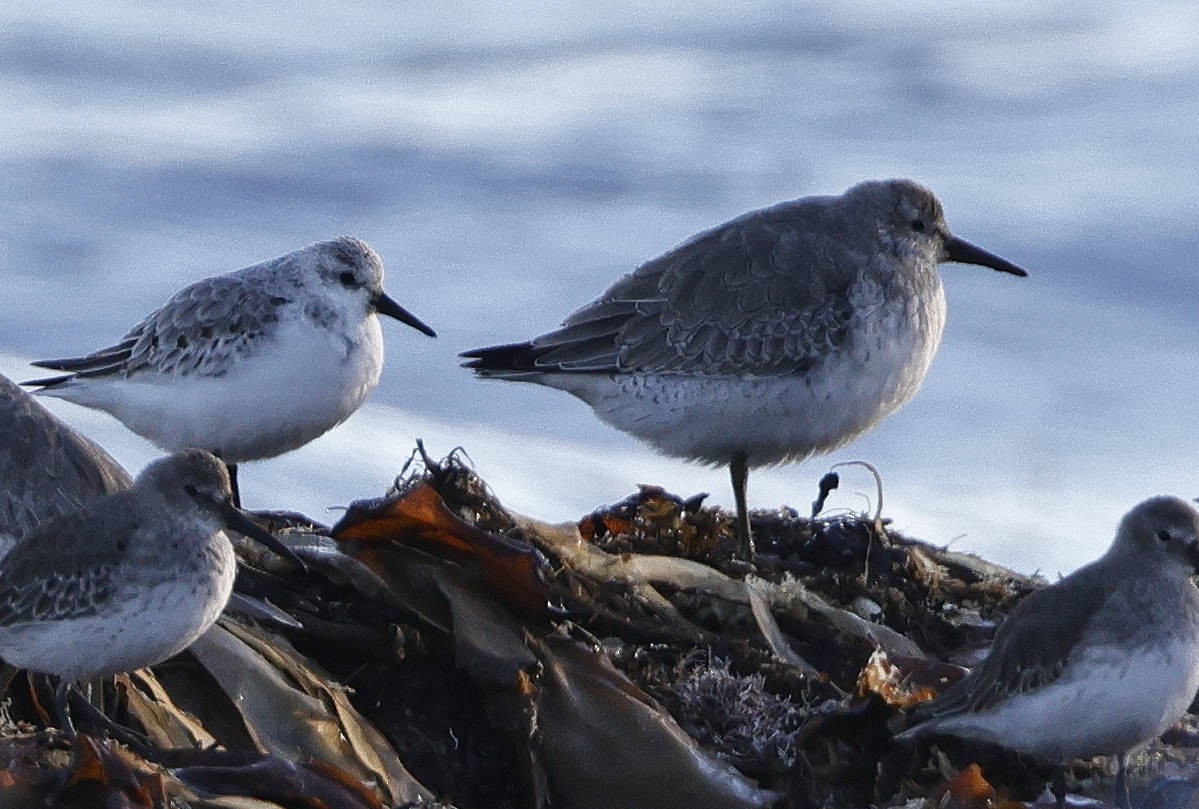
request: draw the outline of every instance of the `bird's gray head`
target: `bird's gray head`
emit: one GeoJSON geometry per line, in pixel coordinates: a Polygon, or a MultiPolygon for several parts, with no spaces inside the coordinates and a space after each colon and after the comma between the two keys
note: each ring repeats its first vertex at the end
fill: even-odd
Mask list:
{"type": "Polygon", "coordinates": [[[1112,550],[1152,565],[1164,563],[1188,576],[1199,572],[1199,511],[1184,499],[1168,496],[1160,496],[1143,501],[1123,517],[1112,550]]]}
{"type": "Polygon", "coordinates": [[[223,505],[231,502],[232,493],[230,480],[225,464],[208,451],[188,449],[159,459],[148,465],[136,478],[135,488],[156,492],[165,502],[165,507],[172,511],[193,513],[197,509],[215,525],[223,524],[219,513],[223,505]]]}
{"type": "Polygon", "coordinates": [[[876,222],[884,247],[904,261],[956,262],[974,264],[1019,276],[1027,276],[1026,270],[952,235],[945,220],[941,203],[929,189],[911,180],[896,180],[862,182],[848,190],[842,199],[854,217],[876,222]]]}
{"type": "Polygon", "coordinates": [[[375,312],[392,317],[430,336],[437,336],[433,330],[389,297],[383,289],[384,270],[381,258],[368,244],[354,237],[344,236],[330,241],[317,243],[307,248],[314,260],[315,275],[326,300],[336,301],[359,312],[375,312]]]}
{"type": "Polygon", "coordinates": [[[175,515],[199,516],[213,529],[228,528],[265,545],[302,570],[305,566],[295,553],[270,532],[262,528],[233,505],[230,479],[225,464],[210,452],[197,449],[187,449],[157,460],[146,467],[135,481],[135,488],[155,490],[163,500],[162,506],[175,515]]]}

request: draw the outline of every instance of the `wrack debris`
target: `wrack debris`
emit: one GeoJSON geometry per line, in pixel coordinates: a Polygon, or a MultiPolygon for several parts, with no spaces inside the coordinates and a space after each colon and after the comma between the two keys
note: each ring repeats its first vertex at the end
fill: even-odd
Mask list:
{"type": "MultiPolygon", "coordinates": [[[[22,672],[12,684],[0,721],[0,806],[262,807],[448,807],[492,809],[825,806],[986,806],[1035,798],[1047,772],[998,750],[960,747],[904,750],[890,740],[906,709],[930,697],[979,659],[1006,612],[1044,581],[1022,577],[978,559],[907,539],[874,515],[811,516],[786,508],[752,515],[759,553],[751,568],[739,559],[731,517],[698,497],[680,498],[651,485],[574,523],[551,525],[508,512],[458,453],[434,462],[418,447],[415,462],[383,497],[354,502],[332,529],[296,515],[262,515],[263,521],[306,561],[310,571],[299,574],[258,548],[243,548],[237,596],[218,624],[188,651],[158,666],[94,683],[89,697],[96,710],[72,742],[46,723],[50,684],[22,672]],[[138,734],[134,749],[110,740],[111,722],[138,734]]],[[[1147,804],[1166,808],[1182,788],[1162,762],[1186,762],[1197,736],[1184,722],[1146,755],[1147,804]]],[[[1102,762],[1080,762],[1072,769],[1072,790],[1104,794],[1102,762]]]]}

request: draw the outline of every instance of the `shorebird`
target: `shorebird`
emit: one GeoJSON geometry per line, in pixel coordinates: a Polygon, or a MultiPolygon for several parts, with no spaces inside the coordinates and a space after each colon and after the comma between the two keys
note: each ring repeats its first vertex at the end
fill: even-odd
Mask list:
{"type": "Polygon", "coordinates": [[[0,374],[0,557],[19,539],[33,530],[41,521],[53,515],[74,512],[91,500],[128,488],[133,481],[126,471],[102,448],[55,417],[31,396],[6,377],[0,374]]]}
{"type": "Polygon", "coordinates": [[[1117,802],[1128,809],[1127,753],[1159,735],[1185,712],[1199,688],[1199,593],[1191,579],[1199,570],[1199,511],[1175,497],[1156,497],[1140,503],[1121,520],[1114,542],[1105,555],[1049,587],[1027,596],[999,627],[988,658],[969,675],[914,711],[914,725],[896,737],[900,741],[914,741],[937,736],[950,736],[990,743],[1055,764],[1054,790],[1059,809],[1065,801],[1064,764],[1073,759],[1113,753],[1118,756],[1117,802]]]}
{"type": "Polygon", "coordinates": [[[388,315],[432,337],[436,332],[395,302],[383,290],[383,264],[375,251],[358,239],[342,236],[227,274],[210,277],[186,287],[135,326],[116,344],[79,358],[37,361],[33,365],[69,373],[22,383],[40,388],[37,392],[108,412],[134,431],[169,452],[194,447],[218,454],[228,465],[237,503],[236,464],[276,456],[313,440],[352,415],[378,383],[383,363],[382,333],[376,314],[388,315]]]}
{"type": "Polygon", "coordinates": [[[864,433],[911,398],[922,383],[941,338],[947,310],[937,264],[948,261],[975,264],[1023,277],[1025,270],[950,234],[939,202],[929,189],[907,180],[863,182],[839,196],[803,198],[746,214],[697,236],[620,279],[600,297],[568,317],[560,328],[525,342],[476,349],[461,354],[480,376],[531,382],[567,391],[590,405],[599,418],[670,455],[730,467],[742,553],[751,558],[753,551],[746,501],[747,469],[801,459],[832,450],[864,433]]]}
{"type": "Polygon", "coordinates": [[[52,517],[24,537],[0,563],[0,657],[9,665],[62,678],[55,692],[55,708],[65,730],[72,730],[66,691],[74,681],[151,666],[186,648],[215,621],[231,595],[237,561],[225,528],[263,543],[299,567],[304,567],[292,551],[232,505],[229,475],[221,461],[204,450],[188,450],[154,461],[137,477],[130,489],[96,499],[77,512],[52,517]]]}

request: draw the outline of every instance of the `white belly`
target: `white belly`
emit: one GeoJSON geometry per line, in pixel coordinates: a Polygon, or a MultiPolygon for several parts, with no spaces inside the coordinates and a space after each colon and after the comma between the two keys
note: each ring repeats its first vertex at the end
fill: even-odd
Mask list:
{"type": "Polygon", "coordinates": [[[108,411],[131,429],[169,452],[197,446],[217,453],[230,464],[278,455],[307,443],[343,421],[360,406],[379,381],[383,358],[382,336],[377,317],[371,315],[348,340],[314,327],[306,317],[282,322],[279,334],[269,343],[231,363],[221,376],[181,376],[143,371],[128,379],[81,379],[47,390],[48,394],[108,411]]]}
{"type": "Polygon", "coordinates": [[[936,731],[992,743],[1050,762],[1126,752],[1159,735],[1183,714],[1199,688],[1199,662],[1194,659],[1192,644],[1177,642],[1167,648],[1130,653],[1126,649],[1104,648],[1099,655],[1092,653],[1071,664],[1074,675],[1031,693],[1013,697],[987,711],[935,720],[936,731]]]}
{"type": "Polygon", "coordinates": [[[191,575],[168,581],[163,578],[134,592],[125,586],[94,616],[55,621],[27,622],[0,629],[0,658],[17,667],[61,676],[71,681],[102,675],[128,671],[157,663],[185,649],[218,618],[232,592],[236,563],[232,547],[222,534],[209,546],[203,561],[187,568],[191,575]]]}

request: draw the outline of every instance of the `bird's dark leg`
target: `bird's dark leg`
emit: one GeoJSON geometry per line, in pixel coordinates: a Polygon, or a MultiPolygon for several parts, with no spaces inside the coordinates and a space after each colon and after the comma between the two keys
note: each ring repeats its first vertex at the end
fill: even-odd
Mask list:
{"type": "Polygon", "coordinates": [[[1065,776],[1065,765],[1060,764],[1055,767],[1051,790],[1056,799],[1055,809],[1064,809],[1067,792],[1067,788],[1065,776]]]}
{"type": "Polygon", "coordinates": [[[752,561],[755,552],[748,514],[746,493],[748,472],[748,459],[745,454],[739,453],[733,457],[730,463],[730,470],[737,514],[737,533],[743,557],[748,561],[752,561]]]}
{"type": "Polygon", "coordinates": [[[156,749],[148,737],[118,723],[86,699],[80,693],[76,692],[74,710],[82,710],[87,717],[81,717],[81,721],[85,719],[87,727],[97,726],[111,737],[146,758],[150,758],[150,753],[156,749]]]}
{"type": "Polygon", "coordinates": [[[59,727],[68,737],[73,739],[76,735],[76,730],[71,717],[69,702],[70,690],[73,683],[62,677],[54,688],[52,700],[52,709],[56,723],[59,727]]]}
{"type": "Polygon", "coordinates": [[[226,467],[229,475],[232,494],[232,501],[233,505],[239,508],[241,507],[237,476],[237,465],[226,463],[226,467]]]}
{"type": "Polygon", "coordinates": [[[4,663],[1,671],[0,669],[0,697],[3,697],[8,691],[14,679],[20,670],[10,664],[4,663]]]}
{"type": "Polygon", "coordinates": [[[1118,755],[1118,765],[1115,800],[1120,809],[1130,809],[1130,800],[1128,783],[1127,778],[1127,753],[1122,753],[1118,755]]]}

